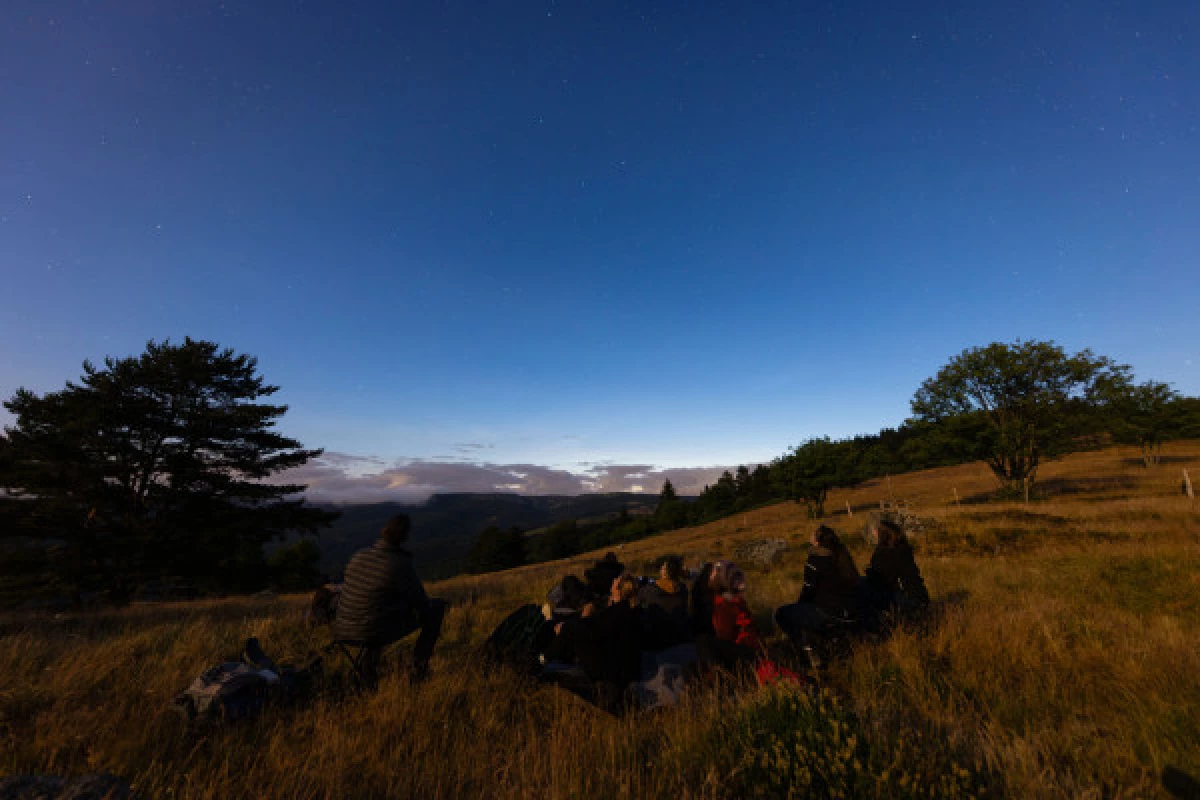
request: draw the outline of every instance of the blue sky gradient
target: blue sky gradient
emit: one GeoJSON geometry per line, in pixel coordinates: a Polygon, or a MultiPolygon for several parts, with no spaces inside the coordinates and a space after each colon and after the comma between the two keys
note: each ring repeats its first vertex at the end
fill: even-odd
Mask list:
{"type": "Polygon", "coordinates": [[[878,3],[606,3],[74,2],[15,0],[0,20],[0,393],[60,388],[86,358],[137,353],[148,339],[203,337],[254,354],[291,409],[283,428],[311,445],[391,464],[440,459],[582,470],[598,462],[671,468],[767,460],[812,434],[848,435],[902,422],[916,385],[962,348],[1001,339],[1050,338],[1073,350],[1087,346],[1193,395],[1200,386],[1200,4],[1096,2],[924,3],[883,10],[878,3]]]}

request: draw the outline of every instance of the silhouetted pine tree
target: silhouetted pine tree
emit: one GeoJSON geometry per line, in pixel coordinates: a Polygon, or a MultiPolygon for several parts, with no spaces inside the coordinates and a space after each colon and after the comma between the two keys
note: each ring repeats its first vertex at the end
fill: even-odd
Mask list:
{"type": "Polygon", "coordinates": [[[673,530],[687,524],[688,514],[688,508],[678,497],[670,480],[666,479],[660,492],[657,506],[654,515],[654,526],[661,530],[673,530]]]}
{"type": "Polygon", "coordinates": [[[264,383],[254,358],[188,338],[180,345],[150,342],[141,356],[106,360],[102,368],[85,361],[81,381],[41,396],[22,388],[4,405],[17,419],[6,431],[0,466],[0,487],[22,498],[22,534],[66,543],[53,569],[62,589],[105,588],[122,594],[147,577],[171,575],[233,589],[264,586],[267,576],[262,549],[265,542],[290,532],[314,532],[336,518],[336,514],[307,507],[295,496],[305,486],[265,480],[285,470],[303,465],[322,451],[309,450],[273,429],[287,407],[258,402],[279,389],[264,383]]]}

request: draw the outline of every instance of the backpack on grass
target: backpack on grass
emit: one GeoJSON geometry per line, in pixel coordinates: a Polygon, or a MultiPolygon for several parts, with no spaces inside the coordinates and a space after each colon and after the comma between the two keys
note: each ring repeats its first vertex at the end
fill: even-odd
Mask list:
{"type": "Polygon", "coordinates": [[[207,670],[193,681],[189,687],[173,699],[172,707],[186,717],[189,721],[204,718],[226,721],[232,721],[256,715],[261,711],[267,700],[269,681],[260,670],[241,662],[225,662],[207,670]]]}
{"type": "Polygon", "coordinates": [[[263,652],[256,638],[246,639],[241,661],[227,661],[208,669],[194,680],[189,687],[172,699],[170,707],[190,722],[201,720],[229,722],[257,716],[266,705],[297,700],[309,694],[323,673],[321,658],[313,657],[305,667],[298,669],[286,664],[278,665],[263,652]]]}
{"type": "Polygon", "coordinates": [[[554,635],[553,626],[545,619],[540,608],[534,604],[528,604],[516,610],[502,621],[484,643],[483,652],[485,658],[492,662],[506,664],[519,670],[534,673],[540,668],[540,656],[554,635]]]}

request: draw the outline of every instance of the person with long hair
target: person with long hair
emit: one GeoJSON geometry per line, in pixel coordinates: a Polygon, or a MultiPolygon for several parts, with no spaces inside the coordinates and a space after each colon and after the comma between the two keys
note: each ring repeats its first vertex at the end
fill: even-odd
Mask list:
{"type": "Polygon", "coordinates": [[[697,636],[696,645],[700,662],[706,665],[734,669],[740,665],[751,663],[759,654],[762,645],[751,614],[745,599],[746,580],[743,571],[733,562],[722,560],[712,564],[706,583],[711,593],[711,618],[712,634],[706,633],[697,636]]]}
{"type": "Polygon", "coordinates": [[[814,531],[804,571],[804,584],[797,602],[782,606],[775,612],[775,623],[792,639],[802,639],[805,632],[821,633],[839,623],[853,622],[859,618],[859,604],[857,593],[860,576],[851,554],[832,528],[822,525],[814,531]]]}
{"type": "Polygon", "coordinates": [[[877,612],[898,611],[902,613],[918,611],[928,606],[930,602],[929,594],[916,562],[912,548],[902,528],[887,518],[880,520],[872,526],[871,537],[876,545],[860,588],[864,603],[877,612]]]}

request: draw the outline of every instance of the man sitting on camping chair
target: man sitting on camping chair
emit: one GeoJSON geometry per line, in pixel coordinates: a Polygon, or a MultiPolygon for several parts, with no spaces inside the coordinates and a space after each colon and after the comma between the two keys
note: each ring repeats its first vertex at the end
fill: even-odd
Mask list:
{"type": "Polygon", "coordinates": [[[413,567],[412,555],[402,547],[408,538],[410,518],[401,513],[389,520],[383,528],[378,542],[357,552],[347,566],[333,629],[335,642],[365,648],[361,664],[362,678],[373,685],[383,648],[419,629],[420,633],[415,644],[410,677],[416,683],[428,677],[428,663],[439,635],[447,604],[442,600],[428,597],[413,567]]]}

